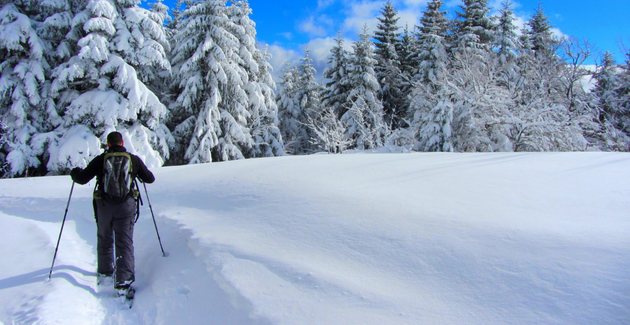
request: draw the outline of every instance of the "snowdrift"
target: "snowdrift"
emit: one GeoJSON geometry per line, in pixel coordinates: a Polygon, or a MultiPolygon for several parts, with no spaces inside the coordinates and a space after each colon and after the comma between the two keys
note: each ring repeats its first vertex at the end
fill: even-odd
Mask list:
{"type": "Polygon", "coordinates": [[[155,169],[157,182],[147,186],[162,240],[169,257],[162,257],[146,199],[135,233],[138,290],[133,309],[125,310],[109,288],[96,287],[96,233],[91,204],[92,184],[75,187],[51,282],[46,281],[72,181],[67,176],[2,180],[0,186],[0,324],[493,324],[630,324],[630,155],[615,153],[476,154],[362,154],[283,157],[155,169]]]}

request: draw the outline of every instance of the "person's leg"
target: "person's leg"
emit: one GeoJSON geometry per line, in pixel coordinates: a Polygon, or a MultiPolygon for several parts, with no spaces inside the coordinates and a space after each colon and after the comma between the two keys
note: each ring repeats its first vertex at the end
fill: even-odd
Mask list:
{"type": "Polygon", "coordinates": [[[115,286],[119,287],[128,285],[135,281],[135,266],[133,240],[134,221],[136,212],[136,203],[133,199],[129,199],[119,205],[114,217],[113,226],[115,236],[116,258],[116,282],[115,286]]]}
{"type": "Polygon", "coordinates": [[[97,272],[106,276],[112,276],[114,271],[113,246],[114,241],[112,224],[113,218],[113,211],[110,206],[104,204],[102,200],[97,200],[95,205],[97,209],[98,220],[97,221],[97,247],[98,263],[97,272]]]}

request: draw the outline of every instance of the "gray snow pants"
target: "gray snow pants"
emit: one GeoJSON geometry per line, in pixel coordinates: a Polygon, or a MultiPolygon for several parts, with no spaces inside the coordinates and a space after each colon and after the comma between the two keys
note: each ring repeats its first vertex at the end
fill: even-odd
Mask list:
{"type": "Polygon", "coordinates": [[[97,216],[97,233],[98,273],[108,275],[112,275],[116,270],[115,279],[115,286],[130,284],[135,280],[135,269],[133,239],[134,221],[137,210],[136,205],[136,201],[132,198],[128,198],[127,200],[119,204],[108,202],[104,200],[96,200],[95,204],[97,216]],[[113,247],[115,243],[115,260],[113,247]],[[114,269],[114,262],[116,266],[114,269]]]}

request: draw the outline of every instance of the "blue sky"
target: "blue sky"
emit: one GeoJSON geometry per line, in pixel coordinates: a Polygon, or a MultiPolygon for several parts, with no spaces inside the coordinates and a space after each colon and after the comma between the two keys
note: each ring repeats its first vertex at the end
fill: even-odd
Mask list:
{"type": "MultiPolygon", "coordinates": [[[[341,31],[349,46],[366,23],[372,32],[385,1],[357,0],[249,0],[253,12],[252,18],[257,24],[257,38],[260,43],[269,45],[273,55],[272,64],[275,68],[276,76],[285,62],[294,62],[303,56],[303,50],[308,47],[319,73],[323,68],[337,31],[341,31]]],[[[572,36],[589,41],[594,47],[594,59],[598,59],[604,51],[611,51],[619,63],[625,59],[618,45],[623,40],[630,49],[630,0],[513,0],[515,13],[521,23],[529,19],[540,1],[557,34],[572,36]]],[[[399,13],[401,27],[408,23],[410,28],[417,23],[429,0],[392,0],[393,5],[399,13]]],[[[460,10],[461,0],[444,0],[444,9],[451,15],[460,10]]],[[[490,7],[499,8],[503,0],[489,0],[490,7]]],[[[165,4],[171,6],[176,0],[164,0],[165,4]]],[[[593,64],[595,60],[587,62],[593,64]]]]}

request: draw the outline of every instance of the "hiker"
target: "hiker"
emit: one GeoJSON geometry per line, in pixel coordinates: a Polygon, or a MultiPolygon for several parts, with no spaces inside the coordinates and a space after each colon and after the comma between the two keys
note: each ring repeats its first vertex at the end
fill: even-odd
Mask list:
{"type": "Polygon", "coordinates": [[[77,168],[72,169],[71,174],[72,180],[77,183],[83,185],[87,183],[96,176],[97,184],[93,200],[97,225],[97,242],[98,264],[97,275],[99,284],[115,275],[114,279],[114,287],[122,294],[130,288],[135,279],[135,273],[133,239],[133,232],[138,206],[137,198],[139,194],[138,189],[133,186],[136,177],[146,183],[154,183],[155,177],[138,156],[127,153],[123,141],[122,134],[118,132],[110,132],[107,137],[107,151],[92,160],[85,169],[77,168]],[[112,247],[115,243],[115,261],[112,247]]]}

